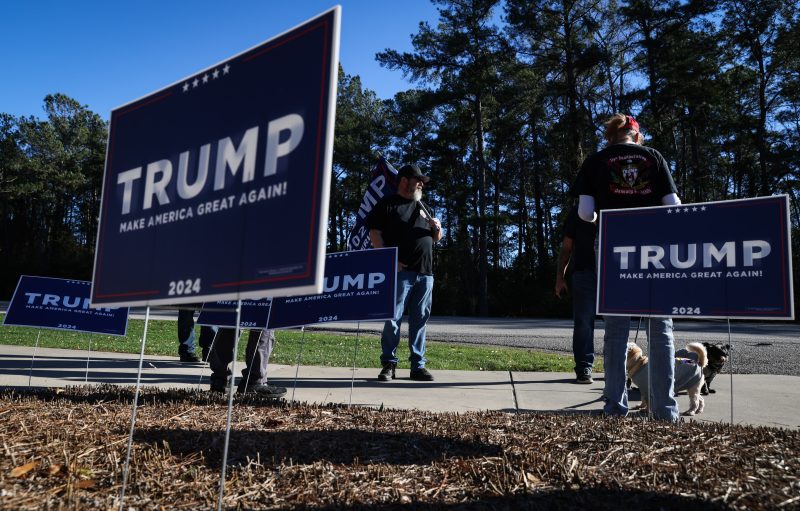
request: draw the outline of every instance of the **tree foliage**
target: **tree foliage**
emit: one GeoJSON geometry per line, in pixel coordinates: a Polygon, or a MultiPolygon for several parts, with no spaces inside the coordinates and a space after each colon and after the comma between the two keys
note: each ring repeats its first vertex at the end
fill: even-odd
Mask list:
{"type": "MultiPolygon", "coordinates": [[[[584,158],[601,147],[600,123],[615,110],[637,116],[649,144],[667,157],[683,202],[702,202],[783,193],[790,195],[795,254],[799,254],[800,204],[800,25],[797,3],[759,0],[432,0],[440,13],[436,23],[421,22],[408,53],[389,48],[375,55],[379,63],[408,77],[414,87],[382,100],[359,79],[340,68],[328,241],[328,250],[343,250],[377,157],[384,154],[395,166],[416,161],[434,178],[425,193],[446,231],[436,250],[435,314],[568,315],[567,302],[553,299],[552,286],[562,221],[572,202],[568,190],[584,158]]],[[[98,116],[68,97],[58,94],[45,98],[43,120],[0,114],[0,259],[3,291],[9,295],[20,273],[86,278],[90,277],[107,127],[98,116]]]]}
{"type": "Polygon", "coordinates": [[[99,207],[107,130],[106,123],[96,114],[72,99],[60,94],[48,95],[44,100],[45,120],[33,118],[17,118],[4,114],[0,118],[0,263],[3,269],[0,284],[6,293],[13,289],[20,273],[90,279],[99,207]]]}

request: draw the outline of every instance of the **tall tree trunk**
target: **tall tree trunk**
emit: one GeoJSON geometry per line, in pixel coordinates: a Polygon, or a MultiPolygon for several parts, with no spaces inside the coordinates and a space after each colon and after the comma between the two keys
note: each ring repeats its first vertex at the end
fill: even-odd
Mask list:
{"type": "Polygon", "coordinates": [[[759,78],[758,91],[759,113],[759,122],[756,137],[756,143],[759,154],[760,186],[760,191],[761,195],[766,196],[771,194],[768,171],[769,149],[766,142],[767,104],[766,93],[767,81],[763,50],[760,46],[755,46],[754,51],[757,58],[759,78]]]}
{"type": "Polygon", "coordinates": [[[692,202],[699,202],[705,200],[703,187],[704,181],[704,168],[706,168],[701,162],[699,145],[700,143],[696,125],[694,121],[694,108],[689,108],[689,125],[692,166],[691,185],[692,192],[688,199],[692,202]]]}
{"type": "Polygon", "coordinates": [[[524,156],[521,143],[519,144],[518,167],[519,171],[518,186],[518,229],[517,252],[520,263],[523,259],[526,249],[524,242],[526,235],[528,218],[526,200],[526,166],[524,160],[524,156]]]}
{"type": "Polygon", "coordinates": [[[575,58],[572,40],[571,22],[568,16],[569,12],[565,10],[563,26],[566,46],[565,51],[565,69],[567,82],[568,106],[568,128],[570,143],[569,153],[570,175],[577,175],[583,157],[581,143],[581,139],[577,111],[578,96],[577,85],[574,62],[575,58]]]}
{"type": "Polygon", "coordinates": [[[535,210],[536,233],[537,271],[537,279],[544,278],[545,270],[544,264],[545,258],[544,213],[544,209],[542,205],[542,173],[541,164],[542,158],[538,157],[539,153],[539,141],[536,133],[535,124],[532,124],[532,146],[534,155],[533,174],[533,190],[535,210]]]}
{"type": "Polygon", "coordinates": [[[495,166],[494,173],[492,177],[493,185],[493,221],[492,225],[493,231],[492,235],[493,243],[492,251],[493,253],[493,268],[496,274],[500,268],[501,238],[500,233],[501,229],[500,224],[500,188],[501,190],[500,180],[501,145],[498,144],[495,159],[495,166]]]}
{"type": "Polygon", "coordinates": [[[474,114],[476,122],[476,148],[478,160],[478,196],[479,246],[479,270],[478,293],[478,316],[488,316],[488,261],[486,215],[487,200],[486,195],[486,164],[484,152],[484,132],[482,114],[482,101],[480,95],[476,95],[473,102],[474,114]]]}
{"type": "Polygon", "coordinates": [[[650,102],[651,112],[657,129],[661,132],[661,114],[657,98],[658,98],[657,83],[658,76],[657,75],[655,58],[653,51],[655,44],[653,36],[653,28],[649,26],[648,21],[644,21],[640,26],[644,43],[646,59],[645,60],[648,83],[647,91],[650,102]]]}

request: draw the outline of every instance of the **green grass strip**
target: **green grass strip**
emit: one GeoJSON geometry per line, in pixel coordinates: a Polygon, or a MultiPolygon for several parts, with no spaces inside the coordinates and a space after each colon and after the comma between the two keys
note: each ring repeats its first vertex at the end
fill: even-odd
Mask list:
{"type": "MultiPolygon", "coordinates": [[[[504,370],[519,371],[572,372],[574,363],[571,356],[533,351],[528,349],[465,345],[429,341],[426,349],[427,368],[442,370],[504,370]]],[[[7,326],[0,328],[0,344],[35,347],[37,334],[41,332],[39,347],[87,350],[91,339],[91,351],[100,351],[139,354],[144,325],[144,320],[131,319],[129,323],[127,335],[122,337],[66,331],[7,326]]],[[[356,334],[338,334],[306,331],[302,346],[301,364],[306,365],[340,367],[351,367],[356,353],[355,367],[380,368],[380,337],[372,334],[362,334],[358,336],[358,349],[356,349],[356,334]]],[[[147,341],[145,353],[151,355],[177,356],[177,325],[175,321],[153,320],[148,323],[147,341]]],[[[271,362],[278,364],[293,365],[297,363],[303,332],[296,330],[276,331],[276,343],[271,362]]],[[[400,368],[409,368],[407,342],[403,337],[399,348],[400,368]]],[[[243,335],[239,344],[239,360],[243,360],[247,336],[243,335]]],[[[596,360],[595,371],[602,372],[602,360],[596,360]]],[[[199,327],[196,331],[195,339],[199,338],[199,327]]]]}

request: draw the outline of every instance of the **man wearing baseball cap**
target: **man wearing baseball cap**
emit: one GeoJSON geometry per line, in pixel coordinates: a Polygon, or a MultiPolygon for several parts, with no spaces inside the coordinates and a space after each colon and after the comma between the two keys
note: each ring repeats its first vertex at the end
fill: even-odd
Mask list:
{"type": "Polygon", "coordinates": [[[388,381],[395,378],[401,322],[404,310],[408,307],[410,378],[419,381],[433,381],[433,376],[425,367],[426,324],[431,312],[433,281],[433,244],[442,238],[441,222],[431,214],[429,207],[421,201],[423,186],[431,180],[414,163],[400,167],[397,177],[397,193],[383,198],[376,204],[368,218],[366,224],[370,231],[370,239],[374,248],[397,247],[398,251],[396,304],[394,318],[386,322],[381,339],[382,352],[381,357],[382,369],[378,377],[378,381],[388,381]]]}

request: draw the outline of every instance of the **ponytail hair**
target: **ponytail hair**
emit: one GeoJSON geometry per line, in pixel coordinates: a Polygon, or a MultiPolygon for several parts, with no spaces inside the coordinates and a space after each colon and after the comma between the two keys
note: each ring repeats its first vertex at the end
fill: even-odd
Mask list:
{"type": "Polygon", "coordinates": [[[620,141],[626,138],[630,138],[634,143],[638,143],[638,137],[641,136],[639,132],[639,124],[633,117],[620,113],[615,113],[603,123],[604,127],[604,137],[608,143],[612,144],[620,141]]]}

